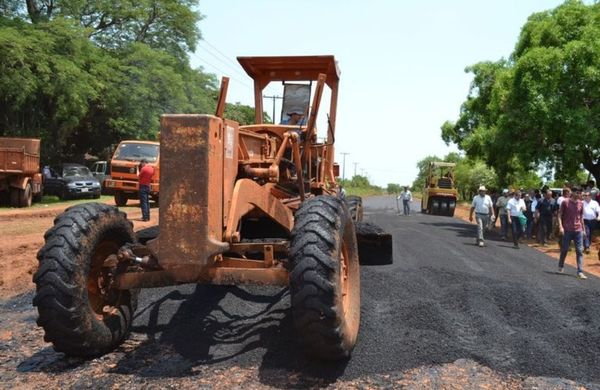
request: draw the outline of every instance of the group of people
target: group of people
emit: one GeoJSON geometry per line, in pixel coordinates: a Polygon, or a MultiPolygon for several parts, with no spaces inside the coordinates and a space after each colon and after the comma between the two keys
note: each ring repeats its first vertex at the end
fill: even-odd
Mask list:
{"type": "Polygon", "coordinates": [[[473,221],[474,213],[477,226],[477,245],[484,247],[484,231],[489,227],[495,226],[496,219],[500,219],[500,233],[502,239],[507,240],[510,227],[514,248],[518,249],[522,234],[531,239],[534,235],[541,246],[546,246],[552,235],[557,231],[556,236],[560,247],[559,272],[563,272],[564,263],[571,241],[575,244],[577,263],[577,276],[582,279],[587,278],[583,272],[583,253],[589,253],[594,230],[600,220],[600,192],[593,181],[589,181],[586,186],[563,187],[561,196],[555,196],[552,191],[546,187],[528,192],[521,190],[510,191],[504,188],[501,195],[493,197],[487,194],[487,189],[483,186],[479,187],[478,194],[473,199],[468,220],[473,221]]]}

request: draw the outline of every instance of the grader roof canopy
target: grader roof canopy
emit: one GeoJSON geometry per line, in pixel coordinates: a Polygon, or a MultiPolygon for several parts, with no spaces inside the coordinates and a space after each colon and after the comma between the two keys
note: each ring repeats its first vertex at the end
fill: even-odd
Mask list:
{"type": "Polygon", "coordinates": [[[326,82],[330,87],[339,81],[340,72],[336,62],[334,56],[330,55],[322,56],[307,56],[251,57],[237,57],[238,61],[250,77],[255,80],[261,80],[265,85],[269,82],[274,81],[296,81],[317,80],[319,73],[324,73],[327,77],[326,82]]]}
{"type": "Polygon", "coordinates": [[[441,167],[455,167],[456,165],[455,163],[441,162],[431,162],[431,163],[432,168],[441,167]]]}

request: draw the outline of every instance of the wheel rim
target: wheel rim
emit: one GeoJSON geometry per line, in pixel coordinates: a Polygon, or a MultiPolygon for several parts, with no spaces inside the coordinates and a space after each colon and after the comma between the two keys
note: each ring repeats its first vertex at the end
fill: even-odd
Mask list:
{"type": "Polygon", "coordinates": [[[114,302],[110,302],[108,286],[110,281],[110,276],[103,267],[104,262],[111,254],[115,254],[120,247],[114,241],[103,241],[98,246],[93,255],[87,282],[88,298],[90,306],[98,319],[103,320],[106,315],[114,314],[114,302]]]}
{"type": "Polygon", "coordinates": [[[350,301],[349,280],[349,257],[347,249],[344,242],[341,249],[340,270],[340,289],[342,297],[342,309],[345,317],[347,315],[349,308],[350,301]]]}

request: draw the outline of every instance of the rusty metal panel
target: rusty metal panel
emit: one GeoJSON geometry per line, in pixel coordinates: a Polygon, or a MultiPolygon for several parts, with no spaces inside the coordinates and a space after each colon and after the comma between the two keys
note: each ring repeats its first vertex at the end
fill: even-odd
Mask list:
{"type": "Polygon", "coordinates": [[[0,137],[0,148],[10,148],[23,149],[26,153],[39,156],[40,152],[40,139],[25,138],[0,137]]]}
{"type": "Polygon", "coordinates": [[[159,205],[160,209],[159,262],[166,270],[193,265],[206,265],[211,263],[215,254],[221,253],[227,249],[228,245],[222,242],[223,218],[222,204],[223,194],[223,128],[221,119],[211,115],[161,115],[160,152],[161,158],[160,195],[159,205]]]}
{"type": "Polygon", "coordinates": [[[17,174],[32,175],[39,172],[39,161],[40,139],[34,139],[12,138],[0,137],[0,172],[12,174],[17,174]]]}
{"type": "Polygon", "coordinates": [[[237,122],[225,120],[223,139],[223,214],[223,224],[226,223],[231,205],[233,194],[233,190],[238,172],[238,148],[239,126],[237,122]]]}

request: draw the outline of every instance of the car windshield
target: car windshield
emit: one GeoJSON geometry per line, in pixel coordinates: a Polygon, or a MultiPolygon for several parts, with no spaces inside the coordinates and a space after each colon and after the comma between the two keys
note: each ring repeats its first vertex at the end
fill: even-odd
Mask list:
{"type": "Polygon", "coordinates": [[[63,177],[88,177],[92,175],[87,167],[82,167],[68,166],[70,167],[65,167],[63,170],[63,177]]]}
{"type": "Polygon", "coordinates": [[[159,150],[159,146],[153,144],[131,143],[122,143],[118,148],[113,158],[120,160],[139,161],[144,158],[150,162],[156,162],[158,158],[159,150]]]}

